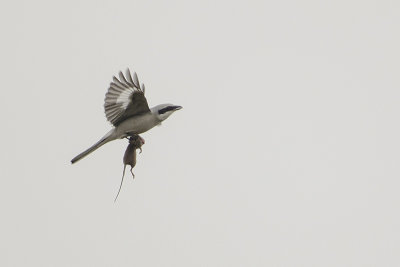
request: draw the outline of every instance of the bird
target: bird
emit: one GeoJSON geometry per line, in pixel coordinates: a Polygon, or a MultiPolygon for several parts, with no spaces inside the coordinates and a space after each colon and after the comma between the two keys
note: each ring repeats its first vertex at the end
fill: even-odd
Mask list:
{"type": "Polygon", "coordinates": [[[112,124],[113,128],[102,137],[99,141],[72,159],[70,163],[74,164],[108,142],[118,139],[127,138],[146,132],[156,126],[160,124],[176,111],[182,109],[182,106],[170,104],[162,104],[149,108],[147,100],[145,96],[145,87],[143,83],[140,85],[136,71],[132,76],[128,67],[124,75],[121,70],[118,75],[119,79],[114,76],[105,96],[104,105],[104,109],[107,120],[112,124]]]}

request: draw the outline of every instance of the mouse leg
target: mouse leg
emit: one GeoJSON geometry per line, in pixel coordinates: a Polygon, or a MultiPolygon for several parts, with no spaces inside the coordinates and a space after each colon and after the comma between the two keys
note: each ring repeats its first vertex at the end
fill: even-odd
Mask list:
{"type": "Polygon", "coordinates": [[[130,170],[130,171],[132,175],[133,180],[135,177],[134,173],[133,172],[133,165],[130,170]]]}

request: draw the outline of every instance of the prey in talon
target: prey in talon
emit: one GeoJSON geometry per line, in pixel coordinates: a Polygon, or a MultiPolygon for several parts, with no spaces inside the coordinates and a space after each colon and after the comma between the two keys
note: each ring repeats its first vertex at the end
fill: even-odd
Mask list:
{"type": "MultiPolygon", "coordinates": [[[[104,103],[104,111],[107,119],[112,125],[111,130],[107,133],[97,142],[90,147],[73,158],[70,163],[74,164],[90,154],[102,146],[112,141],[125,138],[129,138],[129,144],[125,152],[123,161],[124,165],[124,172],[122,178],[120,189],[121,189],[122,183],[124,177],[126,165],[130,165],[133,178],[134,176],[132,170],[136,163],[136,150],[141,148],[145,141],[138,135],[146,132],[159,125],[170,117],[175,112],[182,109],[182,106],[167,103],[150,107],[145,96],[145,87],[143,83],[139,83],[138,75],[126,68],[125,74],[120,71],[117,76],[113,76],[105,96],[104,103]]],[[[80,128],[79,132],[86,132],[80,128]]],[[[90,130],[89,122],[88,127],[90,130]]]]}
{"type": "Polygon", "coordinates": [[[137,154],[135,150],[140,149],[140,154],[142,151],[142,146],[145,142],[143,138],[138,135],[134,135],[129,138],[129,144],[124,154],[123,161],[124,166],[123,171],[123,175],[122,177],[120,186],[116,197],[114,201],[116,201],[119,195],[120,191],[122,187],[125,171],[127,165],[130,165],[131,167],[130,171],[132,175],[133,180],[135,176],[133,172],[133,169],[136,164],[136,158],[137,154]]]}

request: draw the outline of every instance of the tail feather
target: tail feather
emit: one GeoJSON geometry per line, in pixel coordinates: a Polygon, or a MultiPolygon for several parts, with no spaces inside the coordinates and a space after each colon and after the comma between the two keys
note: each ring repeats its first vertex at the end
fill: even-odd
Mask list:
{"type": "Polygon", "coordinates": [[[103,145],[115,139],[111,137],[114,131],[114,129],[109,132],[102,138],[96,143],[92,146],[75,157],[71,160],[72,165],[73,164],[85,157],[103,145]]]}

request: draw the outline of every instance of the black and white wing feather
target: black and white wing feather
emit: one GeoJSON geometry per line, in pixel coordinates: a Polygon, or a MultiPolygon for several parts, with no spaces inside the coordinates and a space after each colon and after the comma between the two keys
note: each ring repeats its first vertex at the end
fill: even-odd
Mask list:
{"type": "Polygon", "coordinates": [[[116,126],[126,119],[133,116],[145,113],[150,111],[147,101],[144,95],[145,88],[143,83],[141,88],[138,79],[136,72],[133,73],[133,78],[128,68],[126,71],[125,77],[122,72],[119,72],[119,79],[114,76],[109,88],[106,94],[105,99],[104,107],[107,120],[115,126],[116,126]]]}

